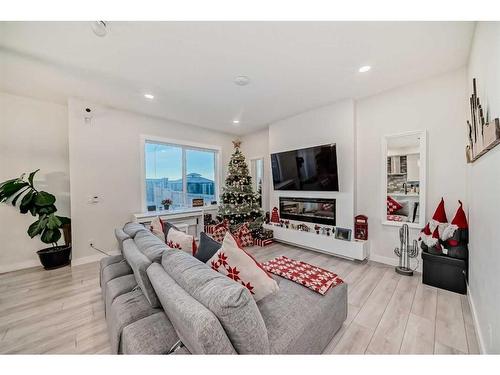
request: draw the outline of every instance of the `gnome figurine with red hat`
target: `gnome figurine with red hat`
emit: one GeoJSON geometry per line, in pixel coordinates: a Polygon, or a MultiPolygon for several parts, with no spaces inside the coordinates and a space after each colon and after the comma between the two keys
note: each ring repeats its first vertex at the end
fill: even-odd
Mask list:
{"type": "Polygon", "coordinates": [[[446,214],[444,200],[443,197],[436,209],[432,218],[429,223],[430,230],[433,234],[437,227],[439,235],[440,240],[446,240],[443,238],[443,234],[448,226],[448,220],[446,214]]]}
{"type": "Polygon", "coordinates": [[[422,250],[431,254],[439,255],[443,255],[443,248],[440,242],[438,226],[437,225],[432,233],[430,230],[429,222],[421,232],[419,240],[421,240],[421,246],[422,250]]]}
{"type": "Polygon", "coordinates": [[[445,247],[447,250],[448,256],[460,259],[467,259],[468,255],[468,222],[461,202],[459,199],[459,206],[453,219],[443,234],[443,238],[446,238],[445,247]]]}
{"type": "Polygon", "coordinates": [[[443,248],[440,242],[442,239],[442,235],[448,226],[448,222],[445,210],[444,199],[442,198],[432,217],[430,221],[422,230],[420,234],[419,240],[421,241],[421,246],[422,250],[429,253],[434,254],[443,255],[443,248]]]}

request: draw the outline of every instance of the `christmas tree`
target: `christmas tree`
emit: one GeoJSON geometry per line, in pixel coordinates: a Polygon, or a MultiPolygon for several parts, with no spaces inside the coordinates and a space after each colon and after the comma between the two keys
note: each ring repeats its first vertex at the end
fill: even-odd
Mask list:
{"type": "Polygon", "coordinates": [[[229,163],[228,172],[222,194],[218,212],[218,216],[228,221],[232,232],[243,223],[248,223],[250,230],[260,229],[263,221],[263,213],[259,205],[260,194],[254,192],[252,186],[252,180],[244,157],[239,148],[242,142],[238,141],[232,141],[235,149],[232,155],[229,163]]]}

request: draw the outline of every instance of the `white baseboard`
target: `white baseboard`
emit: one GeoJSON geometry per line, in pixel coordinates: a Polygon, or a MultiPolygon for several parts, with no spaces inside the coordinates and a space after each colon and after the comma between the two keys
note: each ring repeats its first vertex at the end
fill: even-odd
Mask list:
{"type": "Polygon", "coordinates": [[[469,304],[473,320],[475,330],[478,343],[479,347],[480,354],[487,354],[485,347],[484,342],[480,328],[479,322],[476,309],[473,300],[471,292],[468,283],[467,284],[467,297],[469,304]]]}
{"type": "Polygon", "coordinates": [[[41,267],[40,261],[38,260],[31,260],[27,261],[16,263],[5,265],[0,265],[0,274],[10,272],[16,271],[24,269],[38,267],[36,266],[41,267]]]}
{"type": "MultiPolygon", "coordinates": [[[[5,265],[0,265],[0,274],[17,271],[30,268],[38,267],[42,267],[39,260],[30,260],[27,261],[5,265]]],[[[95,255],[80,258],[72,259],[71,265],[76,266],[88,263],[94,262],[98,262],[102,258],[107,256],[103,254],[97,254],[95,255]]],[[[118,255],[120,251],[115,251],[108,253],[111,255],[118,255]]]]}

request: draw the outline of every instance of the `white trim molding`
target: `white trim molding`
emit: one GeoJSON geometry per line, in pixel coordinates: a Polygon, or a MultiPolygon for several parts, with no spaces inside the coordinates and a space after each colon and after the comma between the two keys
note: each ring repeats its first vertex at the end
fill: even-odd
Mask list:
{"type": "Polygon", "coordinates": [[[467,284],[467,299],[470,307],[471,313],[473,320],[475,331],[479,347],[479,350],[480,354],[488,354],[486,351],[484,341],[480,327],[477,312],[468,283],[467,284]]]}
{"type": "Polygon", "coordinates": [[[406,223],[411,228],[416,228],[420,229],[424,227],[426,220],[426,211],[427,169],[427,130],[414,130],[416,131],[411,131],[394,134],[391,134],[382,136],[381,145],[381,200],[381,221],[382,225],[393,226],[401,226],[406,223]],[[419,185],[419,223],[388,221],[387,218],[387,171],[388,139],[403,137],[415,135],[420,136],[419,152],[420,158],[420,169],[419,174],[420,178],[419,185]]]}
{"type": "MultiPolygon", "coordinates": [[[[162,144],[178,146],[215,152],[215,169],[214,173],[215,191],[214,190],[215,200],[218,202],[222,183],[221,179],[222,175],[222,146],[201,143],[169,138],[160,137],[152,135],[142,134],[140,136],[140,148],[141,190],[141,212],[147,212],[146,201],[146,182],[145,159],[145,145],[147,141],[153,142],[157,142],[162,144]]],[[[186,164],[184,159],[185,157],[185,152],[183,152],[183,174],[185,174],[185,168],[186,164]]],[[[186,186],[184,186],[184,191],[187,191],[186,186]]],[[[183,184],[187,184],[186,178],[183,184]]]]}
{"type": "Polygon", "coordinates": [[[38,260],[29,260],[27,261],[10,264],[0,266],[0,274],[17,271],[25,269],[37,267],[41,267],[40,261],[38,260]]]}

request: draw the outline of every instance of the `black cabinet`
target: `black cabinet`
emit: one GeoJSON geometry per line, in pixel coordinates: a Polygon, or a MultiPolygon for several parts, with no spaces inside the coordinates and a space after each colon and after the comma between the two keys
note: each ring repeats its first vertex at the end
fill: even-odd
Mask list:
{"type": "Polygon", "coordinates": [[[422,282],[428,285],[444,289],[461,294],[466,294],[466,283],[468,275],[468,267],[467,260],[452,258],[447,256],[430,254],[426,252],[422,252],[423,265],[422,282]]]}

